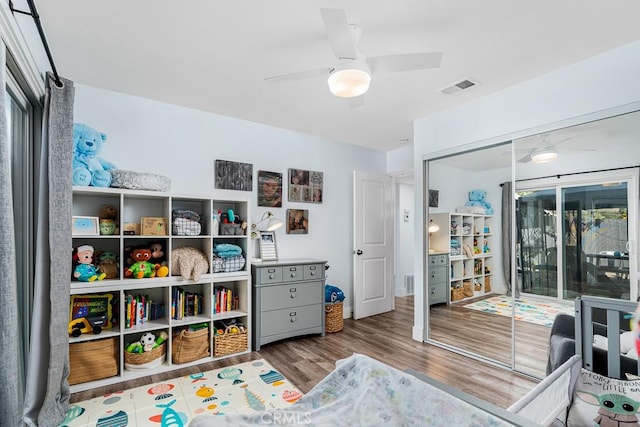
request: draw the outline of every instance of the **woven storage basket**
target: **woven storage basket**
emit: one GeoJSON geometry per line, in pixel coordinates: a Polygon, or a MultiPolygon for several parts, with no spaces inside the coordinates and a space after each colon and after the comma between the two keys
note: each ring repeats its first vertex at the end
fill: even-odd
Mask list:
{"type": "Polygon", "coordinates": [[[451,301],[456,301],[461,300],[465,298],[464,293],[464,289],[461,287],[457,288],[452,288],[451,291],[451,301]]]}
{"type": "Polygon", "coordinates": [[[166,352],[166,342],[163,343],[151,351],[140,353],[132,353],[125,351],[124,353],[125,369],[134,370],[150,369],[159,366],[165,360],[166,352]]]}
{"type": "Polygon", "coordinates": [[[209,356],[209,331],[207,327],[196,331],[183,330],[173,336],[172,347],[172,359],[173,363],[180,364],[189,362],[209,356]]]}
{"type": "Polygon", "coordinates": [[[118,342],[116,338],[105,339],[69,344],[69,350],[70,372],[68,379],[69,384],[72,385],[115,376],[118,374],[119,356],[118,342]]]}
{"type": "Polygon", "coordinates": [[[344,326],[343,311],[343,302],[341,301],[331,303],[325,303],[325,331],[330,333],[337,332],[342,330],[344,326]]]}
{"type": "Polygon", "coordinates": [[[229,333],[229,327],[227,327],[224,334],[214,336],[214,353],[215,357],[246,351],[248,348],[248,334],[246,329],[237,333],[229,333]]]}
{"type": "Polygon", "coordinates": [[[491,276],[485,276],[484,291],[486,293],[490,293],[491,291],[491,276]]]}

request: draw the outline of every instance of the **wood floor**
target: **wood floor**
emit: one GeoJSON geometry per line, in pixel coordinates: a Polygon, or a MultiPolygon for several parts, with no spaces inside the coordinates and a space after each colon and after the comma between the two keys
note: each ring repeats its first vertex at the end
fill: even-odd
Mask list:
{"type": "MultiPolygon", "coordinates": [[[[465,308],[460,304],[455,303],[450,305],[443,304],[433,305],[430,309],[431,339],[440,342],[460,348],[506,364],[511,366],[512,342],[512,321],[511,317],[495,315],[465,308]]],[[[515,344],[516,350],[515,365],[518,370],[540,378],[544,377],[546,369],[550,328],[528,322],[516,320],[515,331],[515,344]]]]}
{"type": "MultiPolygon", "coordinates": [[[[416,341],[411,338],[413,319],[413,296],[396,298],[396,310],[361,320],[345,319],[343,331],[322,336],[311,336],[283,341],[262,346],[259,352],[208,363],[77,393],[71,396],[71,403],[125,389],[135,387],[194,373],[218,368],[256,359],[263,358],[271,364],[303,392],[307,392],[324,377],[334,369],[336,360],[358,353],[365,354],[402,370],[412,368],[445,383],[504,408],[522,396],[536,384],[536,380],[499,367],[462,356],[439,347],[416,341]]],[[[470,331],[474,335],[481,334],[470,331]]]]}

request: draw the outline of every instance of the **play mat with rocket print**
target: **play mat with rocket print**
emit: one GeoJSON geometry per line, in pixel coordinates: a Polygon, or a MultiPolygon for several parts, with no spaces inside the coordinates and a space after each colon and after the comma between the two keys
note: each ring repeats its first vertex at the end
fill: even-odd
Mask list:
{"type": "Polygon", "coordinates": [[[258,411],[286,408],[302,397],[302,393],[280,373],[264,360],[260,359],[227,367],[126,390],[71,404],[62,426],[122,427],[127,426],[185,426],[197,415],[249,414],[258,411]]]}

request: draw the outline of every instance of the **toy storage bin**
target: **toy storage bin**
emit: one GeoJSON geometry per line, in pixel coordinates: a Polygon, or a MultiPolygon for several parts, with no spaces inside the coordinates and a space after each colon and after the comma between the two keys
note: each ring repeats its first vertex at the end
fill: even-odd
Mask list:
{"type": "Polygon", "coordinates": [[[240,331],[236,333],[230,333],[228,326],[223,335],[214,335],[214,356],[218,357],[230,354],[239,353],[248,350],[248,334],[246,329],[240,331]]]}
{"type": "Polygon", "coordinates": [[[342,330],[344,326],[343,311],[343,302],[341,301],[330,303],[325,303],[325,331],[330,333],[337,332],[342,330]]]}
{"type": "Polygon", "coordinates": [[[151,351],[146,351],[142,353],[131,353],[127,351],[124,352],[125,369],[130,370],[142,370],[151,369],[160,366],[165,361],[166,355],[166,342],[163,343],[151,351]]]}
{"type": "Polygon", "coordinates": [[[72,385],[102,379],[118,375],[119,361],[119,349],[118,338],[112,338],[88,341],[79,343],[73,343],[69,345],[69,350],[70,372],[68,380],[70,385],[72,385]]]}
{"type": "Polygon", "coordinates": [[[185,329],[174,335],[172,342],[172,360],[176,365],[193,361],[209,356],[209,328],[204,328],[194,331],[192,331],[185,329]]]}

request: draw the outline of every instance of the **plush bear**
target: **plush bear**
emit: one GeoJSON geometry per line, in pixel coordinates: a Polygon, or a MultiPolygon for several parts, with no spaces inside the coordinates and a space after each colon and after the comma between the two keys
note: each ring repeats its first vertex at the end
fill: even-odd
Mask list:
{"type": "Polygon", "coordinates": [[[100,132],[86,125],[79,123],[75,123],[73,129],[73,160],[72,164],[73,170],[73,184],[79,186],[109,187],[111,183],[111,174],[109,171],[116,168],[115,165],[97,156],[102,149],[106,140],[106,134],[100,132]]]}
{"type": "Polygon", "coordinates": [[[207,273],[209,269],[209,262],[205,254],[193,247],[182,247],[171,250],[171,270],[173,275],[181,275],[184,280],[192,279],[197,282],[200,279],[201,275],[207,273]]]}
{"type": "Polygon", "coordinates": [[[494,211],[490,203],[486,201],[486,191],[479,189],[474,189],[469,192],[469,201],[465,202],[465,206],[475,207],[479,207],[484,208],[484,215],[493,215],[494,211]]]}

